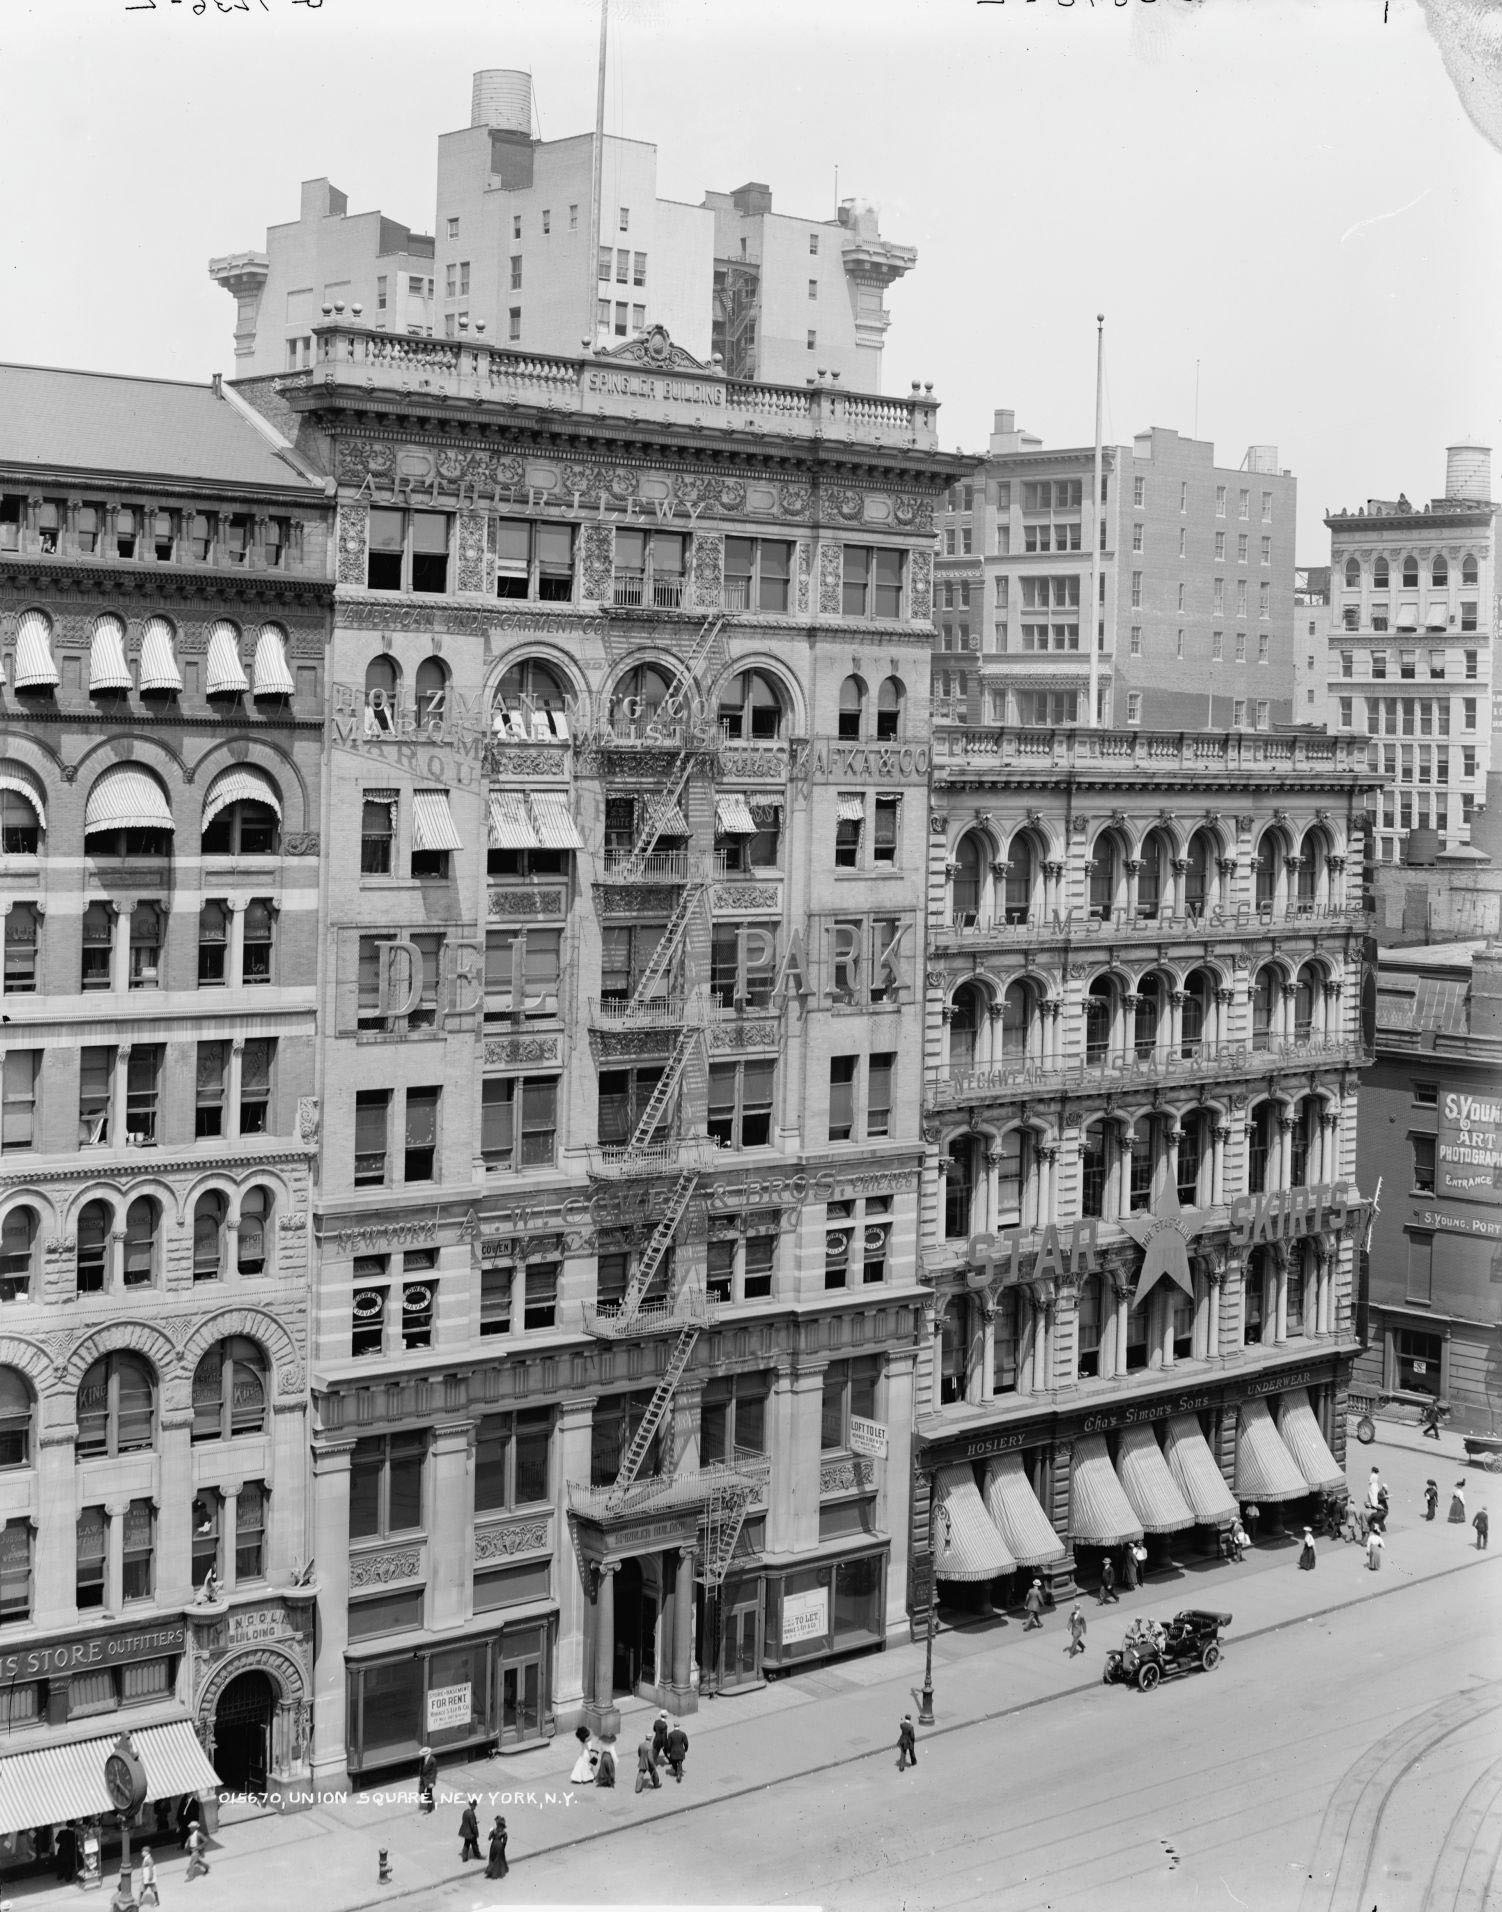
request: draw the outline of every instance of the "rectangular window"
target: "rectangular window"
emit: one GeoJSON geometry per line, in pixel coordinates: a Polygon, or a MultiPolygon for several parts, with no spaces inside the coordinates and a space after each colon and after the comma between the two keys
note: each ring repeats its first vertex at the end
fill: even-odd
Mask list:
{"type": "Polygon", "coordinates": [[[79,1147],[108,1146],[110,1108],[116,1053],[113,1047],[86,1046],[80,1050],[79,1147]]]}
{"type": "Polygon", "coordinates": [[[560,1264],[554,1262],[529,1264],[525,1269],[523,1329],[529,1331],[550,1329],[556,1325],[557,1290],[560,1264]]]}
{"type": "Polygon", "coordinates": [[[481,1152],[486,1165],[493,1170],[520,1172],[529,1168],[553,1166],[556,1134],[558,1078],[554,1077],[487,1078],[482,1085],[481,1152]]]}
{"type": "Polygon", "coordinates": [[[837,812],[834,863],[836,868],[856,868],[859,862],[860,848],[864,826],[864,798],[858,793],[840,793],[837,798],[837,812]]]}
{"type": "Polygon", "coordinates": [[[247,1038],[242,1047],[239,1114],[241,1136],[261,1134],[268,1132],[273,1066],[276,1048],[275,1038],[247,1038]]]}
{"type": "Polygon", "coordinates": [[[404,1182],[409,1184],[431,1182],[437,1179],[436,1155],[440,1090],[436,1087],[408,1088],[405,1099],[404,1182]]]}
{"type": "Polygon", "coordinates": [[[128,1146],[150,1147],[156,1145],[158,1107],[163,1046],[158,1044],[144,1045],[136,1044],[131,1047],[127,1066],[126,1137],[128,1146]]]}
{"type": "Polygon", "coordinates": [[[852,1139],[855,1117],[855,1087],[858,1057],[854,1055],[841,1055],[830,1058],[828,1140],[843,1141],[852,1139]]]}
{"type": "Polygon", "coordinates": [[[742,1149],[766,1146],[770,1143],[774,1090],[775,1064],[771,1059],[710,1065],[709,1075],[708,1108],[708,1131],[712,1140],[721,1148],[742,1149]]]}
{"type": "Polygon", "coordinates": [[[475,1471],[475,1511],[478,1515],[545,1503],[551,1496],[551,1446],[554,1416],[551,1408],[482,1417],[477,1429],[475,1471]]]}
{"type": "Polygon", "coordinates": [[[881,1362],[880,1357],[867,1357],[859,1360],[830,1363],[824,1372],[821,1423],[821,1449],[826,1452],[841,1450],[848,1444],[850,1417],[874,1419],[877,1386],[880,1378],[881,1362]]]}
{"type": "Polygon", "coordinates": [[[806,336],[806,350],[813,351],[817,349],[817,332],[812,329],[808,329],[806,336]]]}
{"type": "Polygon", "coordinates": [[[225,1107],[227,1092],[229,1045],[226,1041],[210,1041],[197,1044],[195,1136],[201,1139],[219,1137],[225,1133],[225,1107]]]}
{"type": "Polygon", "coordinates": [[[1474,731],[1477,726],[1477,706],[1478,700],[1474,698],[1465,698],[1463,702],[1463,729],[1467,731],[1474,731]]]}
{"type": "Polygon", "coordinates": [[[515,1271],[511,1265],[492,1264],[481,1266],[480,1331],[482,1336],[510,1334],[512,1325],[512,1296],[515,1271]]]}
{"type": "Polygon", "coordinates": [[[1270,714],[1270,704],[1268,700],[1257,700],[1255,707],[1255,727],[1259,730],[1265,730],[1269,728],[1270,714]]]}
{"type": "MultiPolygon", "coordinates": [[[[792,545],[784,541],[734,537],[726,537],[725,544],[723,606],[728,611],[754,611],[785,614],[790,606],[792,545]]],[[[722,710],[721,724],[724,729],[725,718],[722,710]]],[[[753,705],[752,718],[757,714],[753,705]]]]}
{"type": "MultiPolygon", "coordinates": [[[[1408,1266],[1407,1299],[1427,1306],[1432,1304],[1433,1233],[1414,1230],[1408,1234],[1408,1266]]],[[[1432,1391],[1438,1392],[1438,1361],[1436,1356],[1432,1381],[1432,1391]]],[[[1437,1347],[1439,1337],[1434,1337],[1437,1347]]]]}
{"type": "Polygon", "coordinates": [[[1341,697],[1339,700],[1340,724],[1341,729],[1351,729],[1353,720],[1353,699],[1349,697],[1341,697]]]}
{"type": "Polygon", "coordinates": [[[1141,608],[1142,602],[1142,595],[1143,573],[1135,570],[1131,575],[1131,594],[1130,599],[1131,607],[1135,609],[1141,608]]]}
{"type": "Polygon", "coordinates": [[[256,1481],[245,1481],[237,1495],[235,1522],[235,1558],[237,1583],[262,1579],[264,1573],[264,1553],[267,1507],[266,1489],[263,1483],[256,1481]]]}
{"type": "Polygon", "coordinates": [[[1258,664],[1267,664],[1270,660],[1270,632],[1259,632],[1258,637],[1258,664]]]}
{"type": "Polygon", "coordinates": [[[35,1137],[36,1087],[42,1052],[38,1050],[10,1050],[5,1052],[0,1070],[0,1079],[3,1083],[3,1095],[0,1099],[0,1150],[7,1154],[32,1150],[35,1137]]]}
{"type": "Polygon", "coordinates": [[[1250,496],[1249,491],[1244,489],[1239,491],[1238,508],[1238,517],[1245,522],[1249,517],[1249,504],[1250,496]]]}
{"type": "Polygon", "coordinates": [[[391,1094],[389,1090],[357,1091],[355,1104],[354,1171],[353,1180],[356,1187],[382,1186],[388,1182],[388,1134],[391,1094]]]}
{"type": "Polygon", "coordinates": [[[438,511],[409,511],[373,506],[369,515],[367,571],[367,588],[439,594],[446,593],[451,514],[438,511]]]}
{"type": "Polygon", "coordinates": [[[1244,664],[1247,660],[1247,637],[1245,631],[1237,631],[1235,638],[1235,661],[1244,664]]]}
{"type": "Polygon", "coordinates": [[[1133,482],[1133,507],[1140,509],[1145,506],[1145,477],[1136,475],[1133,482]]]}
{"type": "Polygon", "coordinates": [[[496,554],[497,597],[560,602],[570,601],[573,595],[574,547],[574,527],[564,524],[534,523],[503,517],[493,522],[492,539],[496,554]]]}
{"type": "Polygon", "coordinates": [[[1464,678],[1468,681],[1476,681],[1478,674],[1478,652],[1474,650],[1466,650],[1464,654],[1464,678]]]}
{"type": "Polygon", "coordinates": [[[104,1507],[83,1508],[76,1521],[76,1564],[75,1587],[76,1605],[81,1609],[104,1607],[108,1546],[108,1516],[104,1507]]]}
{"type": "Polygon", "coordinates": [[[847,545],[843,549],[842,616],[869,619],[897,619],[901,613],[904,553],[898,550],[847,545]]]}
{"type": "Polygon", "coordinates": [[[427,1437],[420,1431],[357,1439],[351,1459],[349,1495],[349,1530],[351,1539],[382,1537],[423,1529],[423,1474],[427,1437]]]}
{"type": "Polygon", "coordinates": [[[1351,678],[1354,673],[1354,653],[1350,651],[1341,651],[1340,656],[1340,674],[1342,678],[1351,678]]]}
{"type": "Polygon", "coordinates": [[[1435,1169],[1436,1137],[1417,1134],[1412,1137],[1413,1175],[1412,1186],[1415,1192],[1435,1193],[1435,1169]]]}
{"type": "Polygon", "coordinates": [[[1141,718],[1142,694],[1138,692],[1129,692],[1127,702],[1127,723],[1133,725],[1140,724],[1141,718]]]}
{"type": "Polygon", "coordinates": [[[622,206],[619,210],[618,230],[623,233],[629,231],[629,208],[622,206]]]}
{"type": "Polygon", "coordinates": [[[897,864],[899,833],[900,797],[877,795],[874,804],[874,821],[872,839],[872,866],[891,868],[897,864]]]}
{"type": "Polygon", "coordinates": [[[1215,630],[1212,634],[1212,661],[1219,663],[1224,661],[1224,632],[1215,630]]]}
{"type": "Polygon", "coordinates": [[[522,312],[520,307],[513,306],[508,309],[508,341],[512,342],[519,341],[521,337],[522,312]]]}
{"type": "Polygon", "coordinates": [[[1142,656],[1143,628],[1139,625],[1133,625],[1130,632],[1129,649],[1130,655],[1137,657],[1142,656]]]}
{"type": "Polygon", "coordinates": [[[868,1060],[866,1107],[866,1138],[871,1139],[890,1135],[891,1128],[893,1079],[896,1057],[895,1052],[872,1053],[868,1060]]]}

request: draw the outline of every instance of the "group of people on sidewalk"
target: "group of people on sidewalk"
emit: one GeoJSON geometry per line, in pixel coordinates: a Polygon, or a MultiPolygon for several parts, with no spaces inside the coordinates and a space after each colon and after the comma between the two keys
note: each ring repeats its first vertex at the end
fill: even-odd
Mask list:
{"type": "MultiPolygon", "coordinates": [[[[1368,1570],[1379,1571],[1385,1549],[1385,1531],[1390,1511],[1390,1493],[1378,1466],[1372,1465],[1363,1506],[1352,1510],[1348,1523],[1347,1537],[1362,1538],[1368,1570]]],[[[1448,1519],[1448,1524],[1464,1524],[1466,1517],[1466,1482],[1459,1478],[1452,1489],[1448,1519]]],[[[1312,1528],[1304,1527],[1297,1566],[1302,1570],[1313,1570],[1317,1562],[1317,1552],[1312,1528]]],[[[1489,1536],[1489,1517],[1486,1508],[1477,1509],[1470,1523],[1476,1534],[1476,1549],[1487,1550],[1489,1536]]],[[[1431,1478],[1426,1481],[1424,1493],[1424,1520],[1430,1522],[1436,1519],[1440,1493],[1437,1483],[1431,1478]]]]}

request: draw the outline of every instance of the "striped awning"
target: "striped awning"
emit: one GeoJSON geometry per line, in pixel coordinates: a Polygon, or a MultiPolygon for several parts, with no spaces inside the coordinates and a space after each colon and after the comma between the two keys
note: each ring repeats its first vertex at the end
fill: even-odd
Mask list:
{"type": "Polygon", "coordinates": [[[8,790],[25,798],[36,812],[39,826],[45,831],[46,823],[44,799],[41,787],[27,770],[13,761],[0,762],[0,789],[8,790]]]}
{"type": "Polygon", "coordinates": [[[1418,605],[1416,601],[1406,601],[1399,604],[1394,624],[1399,631],[1416,629],[1418,624],[1418,605]]]}
{"type": "Polygon", "coordinates": [[[1057,1561],[1066,1550],[1051,1526],[1029,1483],[1020,1454],[998,1456],[987,1465],[983,1503],[1006,1546],[1020,1567],[1034,1567],[1057,1561]]]}
{"type": "Polygon", "coordinates": [[[267,623],[260,628],[254,660],[254,693],[255,697],[293,696],[294,686],[285,653],[285,633],[275,623],[267,623]]]}
{"type": "Polygon", "coordinates": [[[851,796],[838,799],[837,820],[841,822],[863,822],[865,809],[863,798],[858,796],[851,796]]]}
{"type": "Polygon", "coordinates": [[[568,795],[561,791],[533,792],[528,799],[538,845],[545,849],[576,851],[585,848],[570,809],[568,795]]]}
{"type": "Polygon", "coordinates": [[[84,834],[123,828],[157,829],[171,832],[174,827],[166,796],[161,787],[147,771],[130,764],[119,764],[103,772],[90,789],[85,811],[84,834]]]}
{"type": "Polygon", "coordinates": [[[1431,631],[1448,629],[1448,608],[1444,602],[1429,605],[1425,619],[1425,628],[1431,631]]]}
{"type": "Polygon", "coordinates": [[[131,690],[132,680],[124,650],[125,629],[122,620],[114,614],[105,614],[96,619],[92,638],[89,675],[90,692],[131,690]]]}
{"type": "Polygon", "coordinates": [[[678,803],[664,797],[648,799],[651,807],[648,813],[658,836],[688,836],[689,825],[678,803]]]}
{"type": "Polygon", "coordinates": [[[1239,1501],[1277,1502],[1301,1498],[1310,1492],[1309,1486],[1281,1440],[1264,1401],[1248,1399],[1239,1407],[1236,1455],[1235,1492],[1239,1501]]]}
{"type": "Polygon", "coordinates": [[[521,849],[541,847],[523,793],[503,790],[491,794],[488,807],[488,846],[493,849],[521,849]]]}
{"type": "Polygon", "coordinates": [[[1071,1471],[1070,1535],[1075,1541],[1099,1547],[1110,1547],[1141,1538],[1144,1530],[1113,1471],[1103,1435],[1086,1435],[1074,1442],[1071,1471]]]}
{"type": "Polygon", "coordinates": [[[746,797],[741,792],[718,795],[716,802],[716,828],[718,833],[724,835],[755,835],[758,831],[758,825],[752,814],[746,797]]]}
{"type": "Polygon", "coordinates": [[[1307,1392],[1299,1388],[1280,1397],[1278,1413],[1278,1430],[1281,1439],[1310,1489],[1317,1491],[1341,1487],[1345,1480],[1344,1471],[1335,1459],[1322,1434],[1307,1392]]]}
{"type": "Polygon", "coordinates": [[[938,1471],[934,1483],[935,1507],[931,1529],[934,1548],[934,1572],[937,1579],[964,1582],[988,1581],[1013,1572],[1017,1565],[987,1514],[968,1464],[956,1464],[938,1471]]]}
{"type": "MultiPolygon", "coordinates": [[[[111,1815],[114,1811],[103,1781],[104,1764],[119,1739],[119,1725],[111,1733],[62,1745],[45,1746],[0,1757],[0,1833],[9,1833],[44,1825],[111,1815]]],[[[189,1721],[136,1728],[130,1738],[145,1771],[148,1802],[216,1792],[221,1784],[189,1721]]]]}
{"type": "Polygon", "coordinates": [[[1221,1526],[1228,1523],[1238,1514],[1237,1504],[1201,1432],[1196,1416],[1192,1413],[1175,1417],[1168,1424],[1165,1435],[1164,1455],[1167,1466],[1179,1490],[1202,1524],[1221,1526]]]}
{"type": "Polygon", "coordinates": [[[420,852],[455,851],[463,847],[450,810],[449,795],[446,790],[418,790],[413,795],[413,849],[420,852]]]}
{"type": "Polygon", "coordinates": [[[252,801],[267,805],[275,811],[279,820],[282,816],[282,804],[275,785],[265,772],[250,766],[235,766],[220,773],[212,782],[206,792],[202,817],[203,827],[207,827],[217,814],[231,804],[242,801],[252,801]]]}
{"type": "Polygon", "coordinates": [[[18,629],[14,671],[14,686],[17,690],[57,686],[60,680],[51,649],[51,624],[45,613],[38,610],[28,610],[21,615],[18,629]]]}
{"type": "Polygon", "coordinates": [[[141,691],[182,692],[182,680],[173,650],[173,629],[166,617],[154,616],[147,621],[143,634],[140,674],[141,691]]]}
{"type": "Polygon", "coordinates": [[[1179,1532],[1194,1525],[1196,1516],[1173,1479],[1150,1426],[1127,1427],[1119,1437],[1116,1461],[1117,1477],[1146,1534],[1179,1532]]]}
{"type": "Polygon", "coordinates": [[[207,696],[232,695],[244,692],[250,687],[239,656],[239,637],[235,626],[227,620],[219,619],[210,628],[208,648],[206,692],[207,696]]]}

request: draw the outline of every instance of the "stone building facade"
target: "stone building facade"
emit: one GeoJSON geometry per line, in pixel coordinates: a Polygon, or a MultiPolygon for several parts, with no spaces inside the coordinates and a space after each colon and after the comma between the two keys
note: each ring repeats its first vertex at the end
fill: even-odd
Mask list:
{"type": "MultiPolygon", "coordinates": [[[[920,1357],[912,1558],[932,1566],[946,1598],[1046,1570],[1059,1590],[1096,1579],[1102,1555],[1144,1538],[1165,1552],[1178,1532],[1209,1548],[1243,1502],[1259,1502],[1265,1521],[1341,1477],[1344,1395],[1353,1357],[1352,1258],[1364,1215],[1354,1161],[1362,924],[1358,833],[1368,779],[1361,741],[1229,734],[1038,733],[936,726],[930,857],[922,1235],[931,1332],[920,1357]]],[[[930,1582],[917,1572],[911,1596],[921,1609],[930,1582]]]]}
{"type": "Polygon", "coordinates": [[[736,386],[656,334],[582,362],[401,339],[337,323],[321,329],[314,372],[246,388],[338,482],[337,577],[324,800],[328,837],[313,1385],[315,1524],[321,1591],[314,1767],[320,1778],[408,1761],[418,1746],[518,1745],[582,1718],[608,1728],[627,1690],[691,1711],[700,1693],[881,1639],[905,1605],[909,1445],[922,1292],[916,1283],[933,502],[958,464],[937,453],[933,399],[873,400],[831,388],[736,386]]]}
{"type": "Polygon", "coordinates": [[[0,1067],[4,1087],[0,1142],[0,1544],[3,1758],[28,1753],[58,1821],[102,1811],[102,1751],[124,1727],[135,1733],[155,1799],[225,1785],[270,1787],[306,1775],[312,1675],[306,1503],[309,1216],[316,1117],[314,1037],[324,650],[329,600],[323,491],[239,402],[214,387],[0,367],[0,408],[8,420],[0,472],[0,1067]]]}

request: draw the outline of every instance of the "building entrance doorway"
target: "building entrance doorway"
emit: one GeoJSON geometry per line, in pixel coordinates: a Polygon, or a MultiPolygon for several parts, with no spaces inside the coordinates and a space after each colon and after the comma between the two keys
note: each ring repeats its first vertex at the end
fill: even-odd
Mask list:
{"type": "Polygon", "coordinates": [[[215,1767],[224,1786],[231,1791],[258,1794],[266,1792],[269,1769],[271,1728],[276,1706],[276,1691],[266,1673],[254,1669],[240,1674],[228,1683],[219,1699],[215,1714],[215,1767]]]}
{"type": "Polygon", "coordinates": [[[641,1685],[655,1686],[657,1679],[656,1641],[660,1604],[655,1561],[623,1560],[616,1576],[614,1616],[615,1626],[613,1692],[635,1694],[641,1685]]]}
{"type": "Polygon", "coordinates": [[[524,1743],[538,1737],[540,1730],[541,1659],[528,1659],[503,1666],[501,1676],[501,1716],[499,1740],[502,1746],[524,1743]]]}

